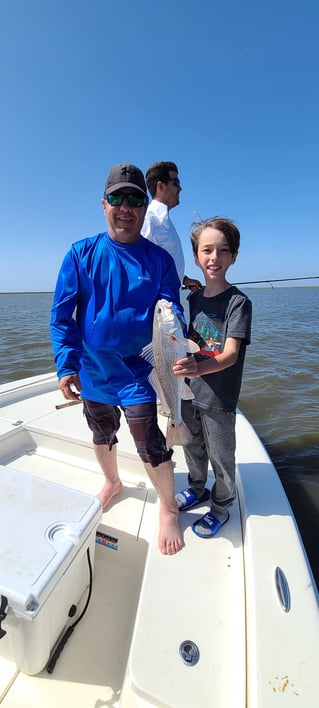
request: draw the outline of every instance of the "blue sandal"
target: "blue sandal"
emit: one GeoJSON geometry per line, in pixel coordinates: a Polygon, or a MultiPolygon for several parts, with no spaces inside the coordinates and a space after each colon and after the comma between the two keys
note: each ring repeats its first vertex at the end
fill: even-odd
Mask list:
{"type": "Polygon", "coordinates": [[[205,487],[203,494],[198,498],[192,488],[188,488],[175,495],[175,497],[179,510],[182,511],[191,508],[208,500],[210,496],[210,490],[205,487]]]}
{"type": "Polygon", "coordinates": [[[192,529],[194,533],[198,536],[202,538],[210,538],[216,534],[224,524],[228,521],[230,517],[229,512],[226,519],[222,522],[215,517],[210,511],[203,516],[198,519],[192,525],[192,529]]]}

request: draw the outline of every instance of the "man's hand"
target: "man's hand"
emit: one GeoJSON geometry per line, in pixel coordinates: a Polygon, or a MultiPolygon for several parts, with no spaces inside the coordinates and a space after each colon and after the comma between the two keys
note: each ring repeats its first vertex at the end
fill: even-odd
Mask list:
{"type": "Polygon", "coordinates": [[[194,292],[198,290],[203,287],[200,281],[196,280],[197,279],[192,279],[187,276],[184,276],[183,281],[183,287],[192,291],[190,292],[194,292]]]}
{"type": "Polygon", "coordinates": [[[81,385],[80,380],[77,374],[70,374],[63,377],[59,380],[59,387],[64,397],[68,400],[80,400],[80,393],[82,388],[81,385]]]}

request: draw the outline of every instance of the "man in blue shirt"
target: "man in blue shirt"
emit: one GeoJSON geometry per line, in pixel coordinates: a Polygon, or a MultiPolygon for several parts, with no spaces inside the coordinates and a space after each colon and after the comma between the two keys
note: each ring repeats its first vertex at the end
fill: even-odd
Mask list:
{"type": "Polygon", "coordinates": [[[105,510],[113,497],[122,492],[122,484],[118,474],[115,442],[122,410],[125,416],[139,455],[160,499],[160,521],[159,548],[163,554],[174,554],[182,548],[182,538],[178,523],[178,510],[174,495],[172,451],[167,449],[165,439],[157,423],[156,395],[148,380],[151,365],[138,354],[151,340],[155,303],[161,298],[171,301],[182,315],[182,310],[179,299],[179,280],[173,259],[165,250],[140,236],[148,202],[146,185],[141,169],[129,164],[118,164],[112,168],[106,182],[102,204],[109,231],[74,243],[64,258],[58,277],[51,314],[51,335],[60,388],[66,399],[83,399],[84,413],[93,435],[93,444],[97,459],[104,473],[105,481],[99,497],[105,510]]]}

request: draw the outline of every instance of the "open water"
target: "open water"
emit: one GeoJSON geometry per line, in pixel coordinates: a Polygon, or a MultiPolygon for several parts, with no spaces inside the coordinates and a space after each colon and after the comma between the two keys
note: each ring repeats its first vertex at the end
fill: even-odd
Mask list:
{"type": "MultiPolygon", "coordinates": [[[[318,413],[319,409],[319,287],[243,288],[253,302],[253,319],[252,342],[247,351],[241,395],[239,403],[241,409],[250,420],[261,438],[276,467],[296,517],[318,587],[319,583],[319,443],[318,413]]],[[[52,293],[21,293],[17,294],[0,294],[0,384],[54,370],[54,365],[49,338],[48,323],[52,297],[52,293]]]]}

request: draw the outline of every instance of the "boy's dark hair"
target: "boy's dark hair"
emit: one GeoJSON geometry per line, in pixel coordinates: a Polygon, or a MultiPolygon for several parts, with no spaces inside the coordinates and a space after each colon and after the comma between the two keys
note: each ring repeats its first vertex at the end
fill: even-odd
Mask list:
{"type": "Polygon", "coordinates": [[[194,222],[191,226],[191,241],[194,255],[197,255],[198,251],[199,237],[203,230],[207,228],[213,228],[222,232],[226,239],[232,255],[236,255],[239,249],[240,241],[240,233],[235,223],[229,219],[221,217],[214,217],[202,221],[194,222]]]}
{"type": "Polygon", "coordinates": [[[157,185],[159,181],[165,184],[169,183],[170,177],[169,172],[174,171],[178,173],[178,169],[175,163],[168,161],[160,161],[162,162],[157,162],[151,165],[148,169],[145,176],[148,189],[153,199],[156,193],[157,185]]]}

